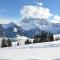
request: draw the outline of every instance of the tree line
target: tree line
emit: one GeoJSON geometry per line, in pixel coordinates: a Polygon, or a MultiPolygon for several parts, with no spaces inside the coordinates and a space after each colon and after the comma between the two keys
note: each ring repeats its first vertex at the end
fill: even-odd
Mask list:
{"type": "Polygon", "coordinates": [[[45,42],[54,41],[54,38],[52,33],[44,31],[40,32],[42,33],[36,34],[33,38],[33,42],[30,42],[32,41],[27,39],[25,42],[25,44],[27,44],[38,43],[45,42]]]}
{"type": "Polygon", "coordinates": [[[1,43],[1,47],[3,48],[4,47],[8,47],[12,46],[11,40],[10,39],[6,40],[5,41],[4,37],[1,43]]]}

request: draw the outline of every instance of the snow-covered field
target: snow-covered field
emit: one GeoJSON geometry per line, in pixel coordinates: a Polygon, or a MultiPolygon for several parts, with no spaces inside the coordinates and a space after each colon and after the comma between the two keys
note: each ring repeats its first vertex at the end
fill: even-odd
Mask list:
{"type": "Polygon", "coordinates": [[[21,46],[15,46],[11,47],[7,48],[9,47],[5,48],[0,48],[0,60],[60,60],[60,41],[53,41],[55,42],[50,42],[44,43],[34,44],[21,46]],[[37,47],[36,48],[36,46],[37,46],[37,47]]]}

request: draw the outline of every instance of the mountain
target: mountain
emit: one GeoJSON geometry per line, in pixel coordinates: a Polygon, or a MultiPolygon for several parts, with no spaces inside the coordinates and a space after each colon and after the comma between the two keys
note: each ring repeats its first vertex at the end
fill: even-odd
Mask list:
{"type": "Polygon", "coordinates": [[[13,23],[8,23],[10,24],[2,24],[2,26],[4,29],[4,37],[6,37],[11,38],[16,37],[16,33],[14,32],[13,31],[13,30],[15,26],[13,23]]]}
{"type": "Polygon", "coordinates": [[[22,28],[13,22],[6,24],[2,24],[2,26],[4,29],[4,36],[10,38],[15,38],[17,34],[22,35],[23,33],[21,32],[23,32],[22,28]]]}
{"type": "Polygon", "coordinates": [[[16,25],[12,22],[8,24],[2,24],[2,26],[4,29],[4,37],[12,38],[16,37],[16,32],[14,32],[14,28],[16,28],[16,25]]]}
{"type": "Polygon", "coordinates": [[[29,19],[25,18],[22,18],[24,19],[17,24],[13,23],[13,22],[6,24],[0,24],[0,31],[3,31],[1,32],[0,32],[0,36],[2,33],[2,36],[8,37],[9,39],[9,37],[13,38],[17,36],[16,35],[26,36],[30,38],[31,38],[35,35],[41,32],[41,31],[45,31],[50,32],[54,34],[60,34],[60,23],[50,23],[46,20],[45,19],[41,19],[35,18],[37,19],[31,18],[27,18],[29,19]]]}
{"type": "Polygon", "coordinates": [[[3,32],[4,34],[4,29],[0,23],[0,37],[3,37],[4,36],[3,32]]]}
{"type": "Polygon", "coordinates": [[[10,38],[8,37],[14,38],[12,37],[16,37],[16,33],[18,35],[30,37],[31,38],[32,37],[39,32],[40,32],[40,28],[39,28],[32,22],[27,22],[29,23],[25,22],[21,22],[20,25],[19,27],[19,25],[12,22],[8,24],[2,24],[2,25],[4,29],[4,33],[5,32],[4,36],[10,38]],[[14,32],[14,28],[18,29],[17,30],[17,32],[14,32]]]}
{"type": "Polygon", "coordinates": [[[35,18],[37,19],[31,18],[27,18],[29,19],[24,18],[23,19],[20,23],[20,27],[24,30],[25,34],[25,35],[30,36],[30,37],[34,35],[38,32],[41,32],[42,30],[53,33],[54,34],[60,34],[60,23],[50,23],[46,20],[45,19],[41,19],[35,18]]]}

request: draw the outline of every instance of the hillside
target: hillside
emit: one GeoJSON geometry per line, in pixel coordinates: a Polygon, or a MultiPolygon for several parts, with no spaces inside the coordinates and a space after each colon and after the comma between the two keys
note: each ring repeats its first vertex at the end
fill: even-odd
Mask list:
{"type": "Polygon", "coordinates": [[[30,45],[29,45],[24,46],[26,45],[23,46],[19,46],[21,47],[17,46],[8,48],[9,47],[5,48],[0,48],[0,59],[3,60],[3,59],[6,60],[60,60],[60,41],[56,41],[54,42],[50,42],[37,44],[32,45],[34,44],[30,45]],[[43,46],[44,44],[44,47],[42,48],[38,48],[40,47],[37,48],[36,46],[43,46]],[[34,47],[32,46],[36,47],[36,48],[29,48],[27,47],[31,46],[34,47]],[[52,47],[54,45],[56,47],[52,47]],[[49,45],[54,44],[51,46],[49,45]],[[23,47],[25,46],[25,48],[23,47]],[[48,47],[46,47],[47,45],[48,47]],[[50,46],[50,47],[49,47],[49,46],[50,46]]]}

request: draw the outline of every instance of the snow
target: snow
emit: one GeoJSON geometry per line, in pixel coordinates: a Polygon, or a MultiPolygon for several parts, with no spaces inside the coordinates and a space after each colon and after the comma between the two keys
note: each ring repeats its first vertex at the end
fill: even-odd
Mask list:
{"type": "Polygon", "coordinates": [[[16,39],[17,37],[17,41],[18,39],[23,40],[30,39],[28,37],[17,35],[16,39]]]}
{"type": "Polygon", "coordinates": [[[50,42],[40,43],[27,45],[21,46],[11,47],[7,48],[9,47],[5,48],[0,48],[0,60],[60,60],[60,46],[56,47],[51,47],[47,48],[49,47],[41,48],[20,48],[26,46],[24,47],[34,46],[43,46],[44,44],[44,46],[48,45],[48,46],[52,43],[54,44],[52,45],[57,44],[55,45],[60,44],[60,41],[53,41],[55,42],[50,42]]]}
{"type": "MultiPolygon", "coordinates": [[[[32,43],[33,41],[34,40],[25,36],[16,35],[18,36],[16,38],[17,42],[19,42],[19,45],[24,45],[26,40],[28,39],[31,40],[32,43]]],[[[14,46],[14,41],[13,44],[14,46]]],[[[15,45],[16,45],[16,44],[15,43],[15,45]]]]}
{"type": "Polygon", "coordinates": [[[59,51],[60,53],[60,48],[48,48],[34,49],[6,49],[8,48],[4,49],[5,48],[1,49],[0,48],[0,52],[1,56],[0,54],[0,59],[4,59],[15,60],[34,60],[32,59],[41,60],[48,60],[59,59],[60,57],[60,55],[59,51]]]}
{"type": "Polygon", "coordinates": [[[60,34],[54,34],[56,35],[52,35],[54,36],[54,40],[58,39],[56,38],[60,39],[60,34]]]}

